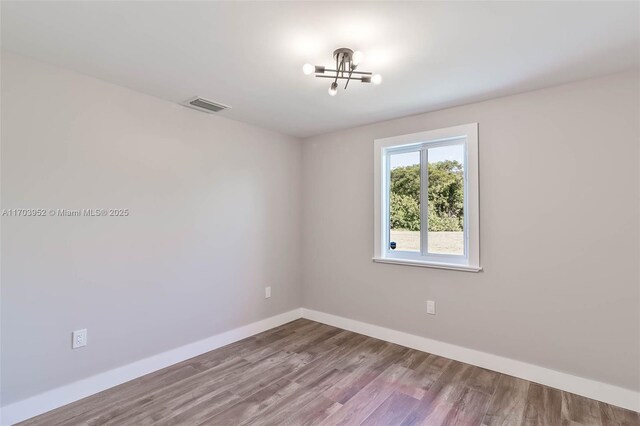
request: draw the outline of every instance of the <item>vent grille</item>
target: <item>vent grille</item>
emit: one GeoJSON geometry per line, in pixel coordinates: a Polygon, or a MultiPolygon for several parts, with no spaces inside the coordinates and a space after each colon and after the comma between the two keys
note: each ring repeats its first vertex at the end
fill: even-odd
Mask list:
{"type": "Polygon", "coordinates": [[[200,97],[196,97],[185,101],[184,105],[204,112],[211,113],[215,113],[225,109],[231,108],[229,106],[211,101],[200,97]]]}

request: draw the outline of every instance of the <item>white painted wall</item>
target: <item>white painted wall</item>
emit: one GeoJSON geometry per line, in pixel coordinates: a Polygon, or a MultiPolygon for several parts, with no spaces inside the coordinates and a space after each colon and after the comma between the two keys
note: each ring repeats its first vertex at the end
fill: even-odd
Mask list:
{"type": "Polygon", "coordinates": [[[640,390],[640,337],[639,156],[640,134],[639,81],[637,72],[609,76],[435,112],[360,127],[308,139],[304,141],[303,252],[304,307],[514,359],[633,390],[640,390]],[[480,170],[481,260],[484,272],[472,273],[373,263],[373,139],[463,124],[479,122],[480,170]],[[426,299],[437,301],[437,316],[426,315],[426,299]]]}
{"type": "Polygon", "coordinates": [[[2,218],[2,406],[34,394],[301,306],[300,232],[301,146],[297,139],[216,116],[206,114],[9,53],[2,52],[2,208],[129,208],[130,217],[83,218],[73,217],[2,218]],[[71,351],[71,330],[88,328],[88,347],[71,351]],[[272,298],[265,300],[263,287],[272,286],[272,298]]]}

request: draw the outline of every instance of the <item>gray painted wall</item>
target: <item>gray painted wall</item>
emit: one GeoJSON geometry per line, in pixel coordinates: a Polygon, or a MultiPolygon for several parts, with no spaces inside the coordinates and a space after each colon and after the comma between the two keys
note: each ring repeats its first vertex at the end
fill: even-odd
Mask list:
{"type": "Polygon", "coordinates": [[[304,141],[303,256],[304,307],[492,353],[639,391],[640,371],[639,181],[639,74],[625,73],[351,129],[308,139],[304,141]],[[472,273],[373,263],[373,139],[479,121],[480,170],[481,262],[485,272],[472,273]],[[426,315],[427,299],[437,302],[437,316],[426,315]]]}
{"type": "Polygon", "coordinates": [[[640,319],[639,138],[638,74],[621,74],[347,130],[304,141],[192,110],[93,79],[2,52],[2,208],[130,208],[127,218],[2,218],[2,268],[1,309],[3,405],[76,380],[267,317],[302,306],[493,353],[636,390],[640,389],[640,319]],[[481,253],[484,272],[478,274],[373,263],[373,139],[477,121],[480,125],[481,253]],[[90,345],[80,350],[70,350],[70,331],[87,327],[90,345]],[[426,299],[437,300],[437,317],[426,316],[426,299]],[[272,299],[262,298],[265,285],[273,286],[272,299]]]}
{"type": "Polygon", "coordinates": [[[216,116],[206,114],[5,52],[2,56],[2,208],[129,208],[130,217],[72,217],[2,218],[2,405],[79,379],[301,306],[300,234],[301,144],[296,139],[216,116]],[[71,351],[71,330],[87,327],[89,346],[71,351]],[[264,286],[272,285],[272,298],[264,300],[264,286]]]}

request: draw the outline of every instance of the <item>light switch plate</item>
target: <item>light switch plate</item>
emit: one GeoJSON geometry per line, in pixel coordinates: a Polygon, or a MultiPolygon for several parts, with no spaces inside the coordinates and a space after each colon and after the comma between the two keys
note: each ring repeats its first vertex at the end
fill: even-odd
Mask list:
{"type": "Polygon", "coordinates": [[[431,300],[427,301],[427,313],[433,315],[437,314],[436,313],[435,310],[435,301],[429,301],[431,300]]]}

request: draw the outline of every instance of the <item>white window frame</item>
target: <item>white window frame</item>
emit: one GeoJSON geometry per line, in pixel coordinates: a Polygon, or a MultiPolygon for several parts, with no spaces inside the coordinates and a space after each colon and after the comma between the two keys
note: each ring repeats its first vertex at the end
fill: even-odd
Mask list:
{"type": "Polygon", "coordinates": [[[378,262],[477,272],[482,270],[480,265],[479,216],[479,172],[478,149],[478,122],[452,127],[375,140],[374,145],[374,203],[375,207],[374,220],[375,226],[374,239],[375,243],[373,261],[378,262]],[[421,252],[391,250],[389,246],[389,209],[390,155],[406,152],[420,152],[421,164],[420,172],[422,189],[428,186],[427,167],[428,149],[458,143],[465,145],[464,184],[464,255],[433,254],[427,252],[427,208],[421,201],[421,252]]]}

